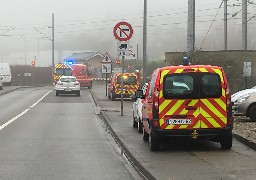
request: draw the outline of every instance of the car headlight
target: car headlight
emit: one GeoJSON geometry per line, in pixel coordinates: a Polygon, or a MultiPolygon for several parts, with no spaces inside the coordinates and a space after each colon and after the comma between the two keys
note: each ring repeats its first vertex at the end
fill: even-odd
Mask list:
{"type": "Polygon", "coordinates": [[[238,99],[237,100],[238,103],[241,103],[247,100],[250,96],[251,95],[246,95],[244,96],[243,96],[238,99]]]}

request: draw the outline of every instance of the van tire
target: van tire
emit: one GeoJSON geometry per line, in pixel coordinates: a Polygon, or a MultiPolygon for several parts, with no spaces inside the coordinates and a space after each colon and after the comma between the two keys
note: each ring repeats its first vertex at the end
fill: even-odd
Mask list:
{"type": "Polygon", "coordinates": [[[150,150],[153,151],[159,151],[160,149],[160,143],[159,138],[155,135],[151,133],[150,132],[149,138],[149,142],[150,150]]]}
{"type": "Polygon", "coordinates": [[[148,142],[149,140],[149,135],[146,131],[145,133],[145,129],[143,127],[143,140],[144,142],[148,142]]]}
{"type": "Polygon", "coordinates": [[[135,121],[134,113],[133,116],[133,127],[136,128],[138,127],[138,123],[135,121]]]}
{"type": "Polygon", "coordinates": [[[232,143],[233,139],[232,134],[231,132],[230,134],[226,135],[223,136],[220,141],[221,149],[226,150],[228,150],[232,148],[232,143]]]}
{"type": "Polygon", "coordinates": [[[109,93],[108,95],[108,99],[111,99],[111,95],[109,93]]]}
{"type": "Polygon", "coordinates": [[[111,94],[111,100],[114,101],[115,101],[115,96],[112,92],[111,94]]]}
{"type": "Polygon", "coordinates": [[[141,119],[139,117],[137,124],[138,131],[139,133],[143,133],[143,125],[141,119]]]}
{"type": "Polygon", "coordinates": [[[249,117],[251,120],[256,121],[256,105],[255,105],[251,107],[249,111],[249,117]]]}

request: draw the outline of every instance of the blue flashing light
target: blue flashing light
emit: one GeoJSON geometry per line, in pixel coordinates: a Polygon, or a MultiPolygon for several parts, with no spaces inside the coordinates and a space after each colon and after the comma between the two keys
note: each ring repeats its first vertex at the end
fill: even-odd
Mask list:
{"type": "Polygon", "coordinates": [[[190,65],[189,57],[183,57],[182,59],[182,63],[185,67],[186,66],[190,65]]]}

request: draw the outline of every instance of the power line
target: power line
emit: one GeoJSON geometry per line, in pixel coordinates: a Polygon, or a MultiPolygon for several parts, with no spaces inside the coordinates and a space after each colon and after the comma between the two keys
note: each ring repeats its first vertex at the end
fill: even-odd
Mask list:
{"type": "Polygon", "coordinates": [[[199,49],[201,50],[204,43],[213,25],[213,23],[214,23],[217,16],[219,12],[219,11],[221,8],[224,1],[225,0],[222,0],[222,1],[218,9],[213,21],[212,22],[209,28],[203,41],[199,49]]]}

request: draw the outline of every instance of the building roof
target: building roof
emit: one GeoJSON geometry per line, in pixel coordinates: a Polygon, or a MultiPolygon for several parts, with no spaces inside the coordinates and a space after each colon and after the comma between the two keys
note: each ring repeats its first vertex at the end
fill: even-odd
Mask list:
{"type": "Polygon", "coordinates": [[[63,60],[64,61],[73,60],[77,61],[75,60],[81,60],[85,61],[98,55],[102,57],[103,59],[103,55],[100,53],[99,52],[87,51],[88,52],[76,53],[72,53],[74,54],[63,60]]]}

